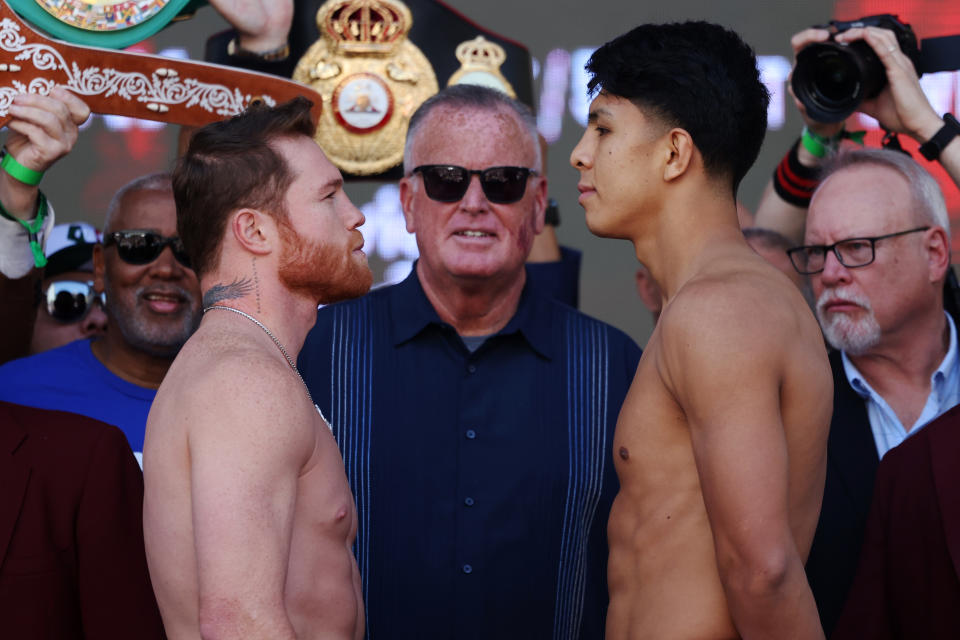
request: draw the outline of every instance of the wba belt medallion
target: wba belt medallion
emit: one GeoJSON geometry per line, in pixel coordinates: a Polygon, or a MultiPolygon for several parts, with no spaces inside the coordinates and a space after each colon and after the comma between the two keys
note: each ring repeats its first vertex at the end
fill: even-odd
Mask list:
{"type": "Polygon", "coordinates": [[[431,65],[423,53],[406,37],[412,25],[412,14],[405,5],[397,0],[329,0],[320,7],[316,18],[321,38],[311,46],[297,64],[292,79],[311,86],[322,96],[324,104],[316,139],[333,163],[347,173],[358,175],[378,174],[402,162],[404,141],[410,116],[428,98],[438,92],[438,83],[431,65]]]}

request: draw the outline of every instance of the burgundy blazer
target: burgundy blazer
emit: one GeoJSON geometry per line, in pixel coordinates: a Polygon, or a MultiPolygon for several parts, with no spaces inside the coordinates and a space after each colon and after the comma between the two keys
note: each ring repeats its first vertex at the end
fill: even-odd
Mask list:
{"type": "Polygon", "coordinates": [[[872,505],[858,571],[845,607],[832,638],[843,640],[899,639],[954,640],[960,637],[960,482],[960,409],[958,405],[886,454],[879,466],[872,505]]]}
{"type": "Polygon", "coordinates": [[[0,402],[0,637],[23,639],[78,639],[83,638],[152,639],[165,637],[147,570],[142,531],[143,476],[121,430],[89,418],[63,412],[36,409],[0,402]]]}

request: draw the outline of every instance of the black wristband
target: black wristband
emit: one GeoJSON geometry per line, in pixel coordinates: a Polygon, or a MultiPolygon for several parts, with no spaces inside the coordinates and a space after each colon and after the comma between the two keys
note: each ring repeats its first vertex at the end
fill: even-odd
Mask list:
{"type": "Polygon", "coordinates": [[[816,167],[808,167],[800,163],[798,155],[799,139],[790,149],[775,169],[773,176],[773,183],[774,189],[780,198],[791,205],[807,208],[813,193],[819,184],[820,169],[816,167]]]}
{"type": "Polygon", "coordinates": [[[952,140],[956,136],[960,133],[960,123],[951,113],[945,113],[943,119],[945,124],[931,139],[919,147],[919,151],[928,161],[933,161],[938,159],[942,151],[952,140]]]}

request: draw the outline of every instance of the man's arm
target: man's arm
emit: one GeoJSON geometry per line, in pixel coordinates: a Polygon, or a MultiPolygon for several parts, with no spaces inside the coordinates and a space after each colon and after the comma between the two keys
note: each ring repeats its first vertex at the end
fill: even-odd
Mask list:
{"type": "Polygon", "coordinates": [[[285,611],[284,592],[299,474],[310,456],[315,445],[314,410],[304,402],[302,389],[290,381],[290,370],[274,359],[262,358],[222,361],[195,389],[183,415],[190,416],[189,445],[194,530],[198,572],[200,630],[203,638],[292,639],[296,636],[285,611]]]}
{"type": "MultiPolygon", "coordinates": [[[[32,336],[36,304],[35,294],[41,274],[34,268],[35,258],[30,242],[31,233],[20,221],[34,228],[38,246],[42,248],[43,236],[53,224],[52,209],[48,211],[47,219],[36,222],[39,187],[19,181],[4,171],[0,171],[0,205],[5,213],[0,219],[0,301],[0,326],[5,328],[0,341],[0,363],[27,355],[32,336]]],[[[34,171],[44,172],[71,150],[77,138],[78,126],[89,116],[89,110],[81,100],[66,90],[56,86],[48,97],[26,94],[16,96],[10,108],[9,132],[5,144],[6,151],[22,165],[34,171]]]]}
{"type": "Polygon", "coordinates": [[[734,625],[745,640],[756,638],[824,638],[817,611],[791,527],[788,472],[790,465],[780,406],[784,344],[795,321],[766,313],[744,312],[744,309],[764,309],[771,304],[761,290],[745,293],[743,285],[729,285],[719,290],[717,285],[672,301],[669,322],[660,322],[664,353],[661,373],[687,417],[703,497],[715,544],[717,567],[734,625]]]}

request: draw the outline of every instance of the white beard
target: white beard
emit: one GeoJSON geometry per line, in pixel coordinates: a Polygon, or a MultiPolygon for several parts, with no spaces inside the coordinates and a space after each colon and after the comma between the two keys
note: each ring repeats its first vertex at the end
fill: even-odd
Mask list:
{"type": "Polygon", "coordinates": [[[846,288],[840,287],[823,291],[816,303],[816,313],[825,337],[834,348],[845,351],[852,355],[861,355],[879,343],[881,338],[881,330],[871,306],[869,299],[846,288]],[[849,301],[863,308],[865,313],[858,320],[845,313],[838,312],[825,313],[824,308],[827,303],[836,300],[849,301]]]}

